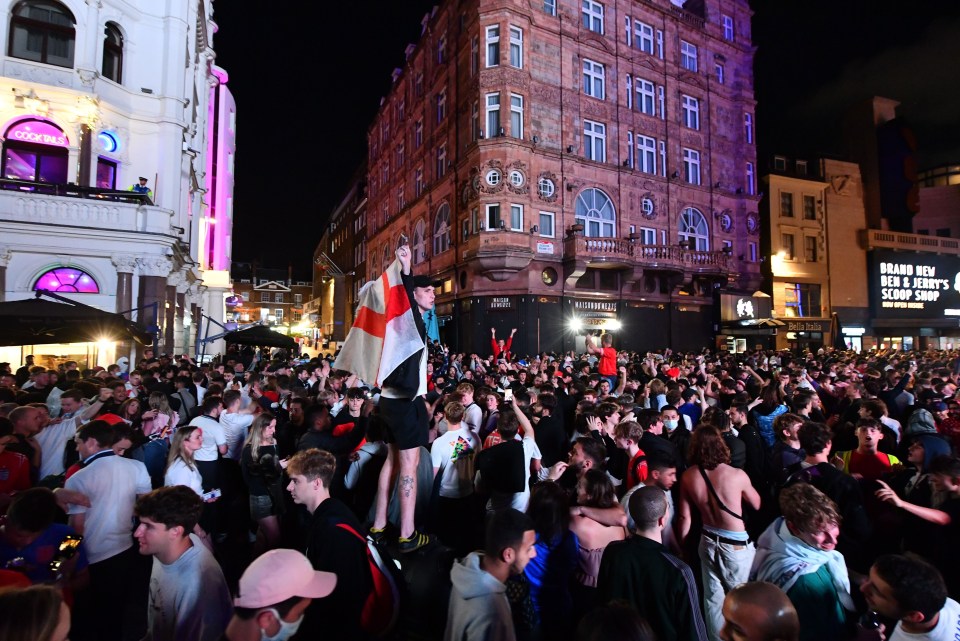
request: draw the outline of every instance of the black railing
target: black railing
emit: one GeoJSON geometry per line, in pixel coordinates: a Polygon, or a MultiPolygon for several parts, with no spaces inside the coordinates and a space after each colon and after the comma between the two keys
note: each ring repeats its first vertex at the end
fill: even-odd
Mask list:
{"type": "Polygon", "coordinates": [[[151,198],[146,194],[130,191],[89,187],[76,185],[71,183],[53,183],[4,178],[0,178],[0,189],[48,195],[132,203],[140,205],[153,205],[151,198]]]}

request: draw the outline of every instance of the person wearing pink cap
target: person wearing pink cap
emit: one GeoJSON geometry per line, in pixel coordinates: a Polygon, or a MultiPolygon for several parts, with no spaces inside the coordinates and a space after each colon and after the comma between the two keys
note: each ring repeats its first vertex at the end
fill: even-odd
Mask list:
{"type": "Polygon", "coordinates": [[[336,574],[314,570],[309,560],[300,552],[289,549],[274,549],[263,554],[251,563],[240,578],[238,595],[234,601],[234,614],[226,629],[225,638],[230,641],[282,641],[293,637],[302,622],[305,610],[313,600],[329,596],[335,588],[337,580],[336,574]]]}

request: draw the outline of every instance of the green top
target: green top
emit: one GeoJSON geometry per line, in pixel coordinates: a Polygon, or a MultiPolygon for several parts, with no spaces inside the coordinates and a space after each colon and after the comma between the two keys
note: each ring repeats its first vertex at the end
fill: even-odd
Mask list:
{"type": "Polygon", "coordinates": [[[853,621],[851,615],[843,608],[826,563],[815,572],[802,575],[788,591],[787,595],[796,609],[799,619],[803,623],[800,634],[800,641],[819,641],[848,638],[851,631],[850,626],[853,621]]]}

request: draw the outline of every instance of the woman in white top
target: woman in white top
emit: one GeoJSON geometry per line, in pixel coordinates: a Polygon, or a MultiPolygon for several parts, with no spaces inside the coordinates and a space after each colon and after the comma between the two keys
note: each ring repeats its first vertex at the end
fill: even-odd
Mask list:
{"type": "Polygon", "coordinates": [[[182,485],[187,486],[202,497],[203,493],[201,476],[194,461],[194,453],[202,446],[202,430],[195,426],[184,426],[175,433],[169,452],[164,480],[164,486],[182,485]]]}

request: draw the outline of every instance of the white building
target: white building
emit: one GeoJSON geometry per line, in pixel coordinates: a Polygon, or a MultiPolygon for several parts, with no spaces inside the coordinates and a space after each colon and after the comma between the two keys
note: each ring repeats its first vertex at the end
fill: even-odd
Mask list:
{"type": "MultiPolygon", "coordinates": [[[[227,73],[214,65],[212,0],[172,3],[149,0],[24,0],[8,3],[0,36],[0,143],[0,300],[20,300],[43,288],[107,311],[124,312],[138,307],[132,317],[147,325],[158,325],[158,352],[183,353],[192,350],[199,313],[222,322],[229,280],[236,106],[226,85],[227,73]],[[127,191],[143,176],[152,192],[145,198],[127,191]]],[[[20,362],[25,353],[60,357],[91,357],[92,346],[0,348],[0,361],[20,362]]],[[[121,355],[106,341],[95,360],[110,360],[121,355]]],[[[207,347],[207,353],[222,351],[221,345],[207,347]]]]}

